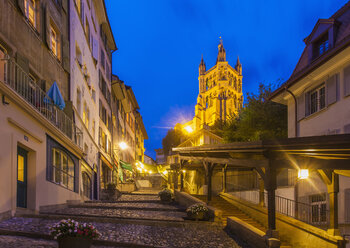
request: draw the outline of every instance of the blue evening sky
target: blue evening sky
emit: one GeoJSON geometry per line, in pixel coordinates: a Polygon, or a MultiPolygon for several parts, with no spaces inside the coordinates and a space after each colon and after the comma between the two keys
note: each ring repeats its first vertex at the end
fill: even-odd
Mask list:
{"type": "Polygon", "coordinates": [[[132,87],[139,104],[149,139],[145,141],[146,154],[155,158],[154,149],[162,147],[161,141],[168,129],[172,127],[178,122],[189,121],[194,115],[194,109],[198,93],[198,67],[202,53],[208,70],[215,65],[219,37],[222,36],[227,59],[233,67],[239,54],[243,69],[243,91],[245,96],[247,92],[256,92],[259,82],[273,83],[280,79],[284,81],[288,79],[294,68],[304,48],[303,40],[312,30],[318,19],[323,18],[328,18],[348,1],[342,0],[296,0],[292,1],[268,0],[260,1],[242,0],[106,0],[106,7],[118,49],[113,56],[113,73],[118,75],[121,80],[132,87]]]}

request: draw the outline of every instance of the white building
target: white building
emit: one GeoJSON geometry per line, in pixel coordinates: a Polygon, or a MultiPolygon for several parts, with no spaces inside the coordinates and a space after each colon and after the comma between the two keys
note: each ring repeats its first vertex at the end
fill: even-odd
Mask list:
{"type": "MultiPolygon", "coordinates": [[[[83,143],[84,157],[81,161],[81,191],[84,196],[91,199],[97,199],[98,193],[98,180],[100,160],[99,152],[101,147],[105,152],[105,145],[102,145],[99,135],[101,126],[99,115],[101,106],[101,102],[100,89],[103,80],[104,82],[104,89],[110,87],[111,69],[111,50],[115,50],[116,46],[106,12],[104,0],[70,0],[70,55],[71,72],[70,83],[71,97],[73,105],[75,121],[83,133],[83,143]]],[[[111,140],[109,137],[103,140],[111,140]]]]}
{"type": "MultiPolygon", "coordinates": [[[[288,106],[288,134],[289,138],[298,137],[343,134],[350,133],[350,14],[350,4],[348,3],[328,19],[319,19],[309,36],[304,39],[306,46],[289,80],[277,90],[273,94],[272,100],[288,106]]],[[[329,199],[326,186],[320,178],[317,171],[310,171],[310,179],[299,181],[290,197],[295,197],[299,201],[315,206],[311,216],[315,222],[325,221],[329,204],[329,199]]],[[[349,233],[350,215],[350,180],[348,171],[336,171],[339,176],[339,192],[338,196],[339,212],[339,225],[341,233],[349,233]]]]}

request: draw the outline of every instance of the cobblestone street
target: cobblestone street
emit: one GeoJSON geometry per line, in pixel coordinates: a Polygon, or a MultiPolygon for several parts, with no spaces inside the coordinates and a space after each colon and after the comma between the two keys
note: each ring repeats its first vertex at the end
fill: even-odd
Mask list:
{"type": "Polygon", "coordinates": [[[74,219],[74,215],[85,216],[90,216],[89,222],[96,226],[102,235],[97,242],[95,242],[96,247],[102,247],[104,241],[109,242],[108,246],[123,247],[123,244],[129,244],[151,247],[189,247],[214,248],[218,247],[227,248],[241,247],[223,230],[221,225],[213,222],[201,222],[189,221],[182,219],[186,215],[183,209],[179,208],[175,205],[169,205],[161,204],[157,196],[139,195],[123,195],[118,202],[112,203],[94,203],[90,202],[77,206],[73,206],[44,213],[51,218],[40,216],[28,216],[16,217],[0,222],[0,230],[4,230],[11,231],[19,236],[0,236],[0,247],[19,247],[18,244],[26,244],[26,247],[57,247],[56,241],[50,240],[19,237],[23,233],[30,233],[43,235],[47,239],[49,232],[49,227],[57,222],[61,216],[56,217],[58,213],[63,217],[60,219],[70,218],[74,219]],[[136,220],[139,222],[131,223],[117,223],[121,217],[124,219],[136,220]],[[113,218],[113,222],[102,222],[98,220],[105,217],[113,218]],[[156,211],[156,207],[161,209],[164,211],[156,211]],[[131,206],[132,210],[124,209],[131,206]],[[151,200],[155,202],[141,202],[151,200]]]}

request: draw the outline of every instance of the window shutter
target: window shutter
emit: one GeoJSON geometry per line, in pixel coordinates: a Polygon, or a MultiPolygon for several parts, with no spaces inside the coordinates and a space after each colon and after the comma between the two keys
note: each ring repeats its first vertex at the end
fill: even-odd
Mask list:
{"type": "Polygon", "coordinates": [[[65,12],[68,13],[68,0],[62,0],[62,7],[65,12]]]}
{"type": "Polygon", "coordinates": [[[84,20],[85,22],[84,18],[85,14],[84,13],[84,5],[82,0],[81,3],[81,21],[83,25],[84,28],[84,20]]]}
{"type": "Polygon", "coordinates": [[[49,10],[48,6],[46,6],[45,11],[45,29],[46,33],[45,37],[48,48],[51,50],[50,41],[50,19],[49,10]]]}
{"type": "Polygon", "coordinates": [[[298,110],[297,117],[298,121],[305,117],[305,97],[303,93],[302,95],[300,95],[297,99],[298,110]]]}
{"type": "Polygon", "coordinates": [[[327,105],[330,105],[336,102],[337,100],[337,91],[339,87],[337,87],[337,74],[336,74],[332,76],[327,80],[326,88],[327,100],[327,105]]]}
{"type": "Polygon", "coordinates": [[[350,95],[350,66],[349,66],[345,68],[344,69],[344,96],[346,96],[350,95]]]}
{"type": "Polygon", "coordinates": [[[25,11],[24,0],[17,0],[17,3],[19,8],[23,15],[25,15],[25,11]]]}
{"type": "Polygon", "coordinates": [[[70,64],[69,47],[69,41],[62,36],[62,59],[63,67],[68,73],[70,70],[70,64]]]}
{"type": "Polygon", "coordinates": [[[98,50],[99,52],[98,44],[98,40],[93,37],[95,36],[92,36],[92,51],[93,57],[97,62],[98,60],[98,50]]]}

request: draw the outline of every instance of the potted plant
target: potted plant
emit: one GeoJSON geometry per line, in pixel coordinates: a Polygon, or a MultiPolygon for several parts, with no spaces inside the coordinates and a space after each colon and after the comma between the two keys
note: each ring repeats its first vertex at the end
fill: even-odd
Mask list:
{"type": "Polygon", "coordinates": [[[50,233],[54,238],[58,240],[59,248],[90,248],[93,239],[97,238],[101,235],[93,225],[84,223],[84,224],[79,223],[76,221],[69,219],[65,220],[62,220],[58,223],[50,227],[50,233]]]}
{"type": "Polygon", "coordinates": [[[158,193],[159,198],[160,196],[161,201],[166,202],[170,202],[172,199],[173,194],[172,191],[166,188],[164,189],[158,193]]]}
{"type": "Polygon", "coordinates": [[[206,218],[209,210],[208,209],[206,205],[199,203],[197,203],[192,205],[186,209],[186,212],[189,218],[197,220],[202,220],[206,218]]]}

